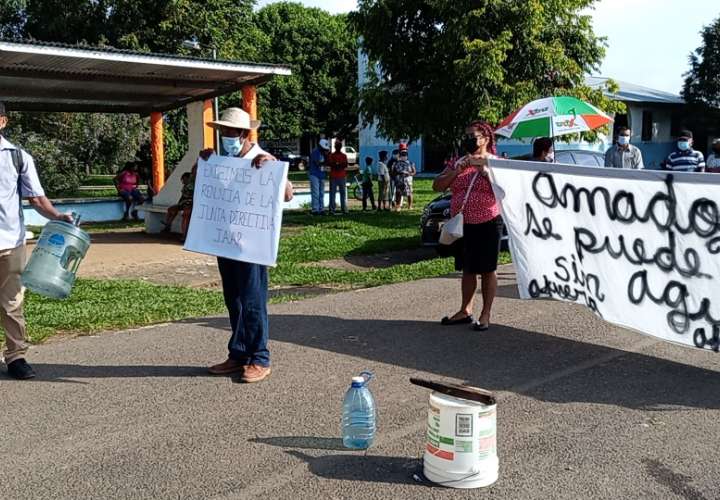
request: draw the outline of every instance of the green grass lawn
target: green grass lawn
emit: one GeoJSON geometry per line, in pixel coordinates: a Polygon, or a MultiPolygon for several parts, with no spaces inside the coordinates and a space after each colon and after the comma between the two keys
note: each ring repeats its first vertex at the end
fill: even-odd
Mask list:
{"type": "MultiPolygon", "coordinates": [[[[368,255],[417,248],[420,244],[419,221],[422,208],[438,194],[431,191],[431,180],[419,179],[415,182],[416,205],[415,210],[396,213],[363,212],[357,209],[345,216],[315,217],[303,212],[291,212],[284,215],[278,266],[270,271],[271,286],[276,287],[368,287],[446,275],[454,271],[452,259],[433,259],[381,269],[347,270],[309,264],[356,255],[368,255]]],[[[29,333],[33,341],[40,341],[55,333],[87,334],[104,330],[121,329],[224,312],[222,294],[217,291],[154,285],[142,281],[78,280],[71,297],[63,301],[53,300],[29,293],[26,305],[29,333]]],[[[93,224],[83,227],[90,232],[102,232],[143,225],[137,222],[93,224]]],[[[292,300],[298,296],[279,294],[273,302],[292,300]]],[[[509,253],[503,252],[500,259],[502,264],[510,261],[509,253]]]]}
{"type": "Polygon", "coordinates": [[[291,182],[304,181],[308,181],[308,172],[306,171],[289,171],[288,174],[288,178],[291,182]]]}
{"type": "Polygon", "coordinates": [[[64,198],[74,199],[97,198],[101,198],[120,199],[117,190],[114,188],[99,188],[101,189],[83,190],[79,190],[75,192],[71,195],[65,196],[64,198]]]}
{"type": "MultiPolygon", "coordinates": [[[[332,284],[366,287],[444,275],[453,271],[452,259],[436,259],[382,269],[371,269],[367,271],[353,271],[306,265],[319,261],[336,259],[354,255],[366,255],[417,248],[420,244],[420,217],[423,207],[438,195],[432,189],[432,179],[416,179],[414,189],[416,201],[413,211],[393,212],[364,212],[354,209],[348,216],[329,216],[319,217],[297,212],[285,214],[283,222],[287,234],[281,238],[278,265],[270,274],[272,285],[314,286],[332,284]]],[[[500,263],[508,263],[510,259],[508,252],[502,252],[500,263]]]]}
{"type": "MultiPolygon", "coordinates": [[[[89,233],[103,233],[112,232],[125,229],[144,227],[144,221],[127,220],[129,221],[114,221],[102,222],[82,223],[80,228],[89,233]]],[[[43,228],[39,226],[27,226],[27,229],[36,235],[40,234],[43,228]]]]}
{"type": "Polygon", "coordinates": [[[85,186],[107,186],[114,187],[113,180],[114,176],[110,175],[94,175],[92,174],[83,179],[82,184],[85,186]]]}

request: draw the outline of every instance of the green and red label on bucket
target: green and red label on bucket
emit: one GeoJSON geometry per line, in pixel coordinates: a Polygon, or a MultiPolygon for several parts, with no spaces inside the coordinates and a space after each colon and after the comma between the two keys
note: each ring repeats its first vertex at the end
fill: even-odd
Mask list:
{"type": "MultiPolygon", "coordinates": [[[[456,454],[468,454],[477,453],[480,460],[496,457],[496,415],[495,408],[487,412],[479,414],[456,414],[451,430],[444,424],[441,432],[441,410],[430,404],[428,415],[427,437],[426,448],[427,452],[434,456],[445,460],[452,461],[456,458],[456,454]]],[[[447,424],[451,422],[443,422],[447,424]]]]}

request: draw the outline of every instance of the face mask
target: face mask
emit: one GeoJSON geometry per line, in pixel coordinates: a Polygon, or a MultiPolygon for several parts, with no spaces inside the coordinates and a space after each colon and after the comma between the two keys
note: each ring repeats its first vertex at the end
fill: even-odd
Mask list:
{"type": "Polygon", "coordinates": [[[677,146],[678,144],[678,148],[682,151],[685,151],[689,149],[690,148],[690,144],[689,141],[678,141],[677,146]]]}
{"type": "Polygon", "coordinates": [[[468,135],[463,137],[461,145],[463,150],[470,154],[474,153],[478,150],[477,137],[473,135],[468,135]]]}
{"type": "Polygon", "coordinates": [[[618,144],[624,146],[624,145],[628,145],[630,142],[630,138],[627,136],[621,135],[619,136],[618,137],[618,144]]]}
{"type": "Polygon", "coordinates": [[[226,137],[222,136],[221,139],[224,150],[231,156],[235,156],[239,155],[242,147],[242,143],[239,137],[226,137]]]}

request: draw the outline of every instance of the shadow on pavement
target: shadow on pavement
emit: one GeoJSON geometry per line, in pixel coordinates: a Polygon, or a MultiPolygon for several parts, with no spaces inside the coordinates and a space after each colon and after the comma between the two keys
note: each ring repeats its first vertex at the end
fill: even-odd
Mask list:
{"type": "Polygon", "coordinates": [[[349,454],[334,454],[316,457],[297,451],[292,450],[285,452],[294,457],[299,458],[307,462],[310,471],[317,476],[328,479],[337,480],[360,481],[395,484],[402,484],[424,486],[428,484],[416,482],[413,478],[413,474],[421,470],[421,461],[417,459],[412,459],[405,457],[393,457],[366,455],[365,453],[349,454]]]}
{"type": "Polygon", "coordinates": [[[333,438],[306,436],[280,436],[278,437],[259,438],[249,439],[250,442],[263,444],[285,448],[313,449],[326,450],[346,450],[343,445],[341,438],[333,438]]]}
{"type": "Polygon", "coordinates": [[[693,478],[682,474],[677,473],[659,461],[655,460],[644,459],[643,462],[649,474],[657,480],[661,484],[665,486],[678,496],[684,499],[691,500],[710,500],[705,496],[692,486],[693,478]]]}
{"type": "MultiPolygon", "coordinates": [[[[175,377],[214,377],[207,372],[207,367],[197,366],[173,366],[151,365],[83,365],[39,363],[31,363],[37,374],[36,378],[29,382],[57,382],[82,383],[75,380],[66,380],[70,379],[119,378],[137,378],[156,377],[160,378],[175,377]]],[[[8,378],[2,378],[0,381],[12,381],[8,378]]]]}
{"type": "MultiPolygon", "coordinates": [[[[350,320],[328,316],[272,315],[270,339],[365,359],[372,363],[368,366],[364,362],[361,368],[373,369],[372,362],[388,364],[438,376],[461,379],[471,385],[493,390],[521,393],[539,400],[562,403],[595,403],[647,410],[666,410],[670,407],[686,407],[706,409],[720,409],[720,393],[711,382],[718,377],[719,372],[652,356],[496,324],[487,333],[474,332],[466,326],[444,327],[434,323],[418,321],[350,320]],[[547,376],[564,371],[559,383],[546,383],[547,376]]],[[[212,318],[198,321],[196,325],[214,328],[227,328],[227,319],[212,318]]]]}

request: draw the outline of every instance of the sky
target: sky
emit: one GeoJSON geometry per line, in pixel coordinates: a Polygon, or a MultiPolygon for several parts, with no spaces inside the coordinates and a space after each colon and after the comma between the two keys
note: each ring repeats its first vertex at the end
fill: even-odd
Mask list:
{"type": "MultiPolygon", "coordinates": [[[[700,30],[720,15],[720,5],[714,0],[600,0],[590,13],[593,17],[596,35],[607,37],[607,49],[605,58],[600,69],[595,76],[601,76],[678,94],[683,84],[683,75],[689,68],[688,57],[701,43],[700,30]]],[[[348,12],[356,7],[356,0],[306,0],[301,2],[308,6],[320,7],[331,12],[348,12]]],[[[258,7],[274,2],[271,0],[259,0],[258,7]]]]}

